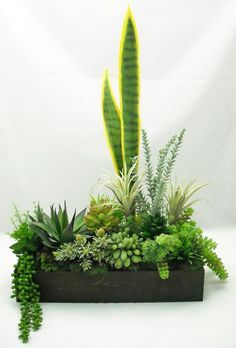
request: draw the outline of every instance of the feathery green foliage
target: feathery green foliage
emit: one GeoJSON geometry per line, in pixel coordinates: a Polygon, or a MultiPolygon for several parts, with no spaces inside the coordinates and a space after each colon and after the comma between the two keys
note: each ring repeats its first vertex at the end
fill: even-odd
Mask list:
{"type": "Polygon", "coordinates": [[[228,276],[227,272],[220,258],[216,255],[215,251],[217,244],[213,240],[203,236],[203,231],[198,227],[194,221],[190,221],[182,224],[172,225],[168,227],[169,232],[173,235],[177,235],[181,243],[177,245],[171,256],[172,258],[176,260],[180,263],[187,263],[191,265],[197,265],[201,266],[206,265],[222,280],[226,279],[228,276]]]}
{"type": "Polygon", "coordinates": [[[37,250],[39,246],[39,238],[37,234],[30,228],[30,219],[28,213],[24,214],[20,213],[15,204],[14,207],[15,213],[13,218],[11,219],[14,227],[14,231],[10,233],[10,237],[16,240],[16,242],[12,245],[10,247],[15,254],[18,255],[22,254],[26,252],[35,253],[37,250]]]}
{"type": "Polygon", "coordinates": [[[202,235],[202,230],[198,227],[194,221],[186,222],[182,224],[172,225],[168,227],[168,232],[171,234],[162,234],[153,240],[146,240],[143,244],[143,255],[144,261],[156,265],[159,271],[160,277],[163,279],[167,279],[169,275],[168,266],[168,262],[177,262],[179,265],[184,264],[188,264],[189,266],[200,267],[206,265],[222,280],[227,279],[228,274],[220,258],[216,255],[215,250],[217,244],[212,240],[202,235]]]}
{"type": "Polygon", "coordinates": [[[145,182],[148,195],[148,200],[140,196],[141,202],[145,203],[149,202],[150,207],[150,211],[152,215],[162,215],[164,206],[164,200],[166,193],[167,187],[170,180],[170,176],[172,172],[179,150],[183,140],[185,129],[183,129],[179,135],[173,136],[163,148],[159,152],[158,161],[155,174],[154,176],[153,172],[150,146],[146,131],[144,129],[142,132],[142,139],[145,158],[145,165],[146,169],[145,182]]]}
{"type": "Polygon", "coordinates": [[[37,235],[38,235],[44,245],[49,248],[56,248],[62,244],[66,242],[71,242],[75,240],[75,234],[84,231],[85,227],[84,223],[84,219],[85,209],[78,214],[75,212],[70,222],[69,222],[67,210],[65,202],[63,210],[60,205],[58,211],[51,205],[51,215],[49,216],[43,212],[42,208],[38,205],[36,212],[36,217],[29,216],[31,217],[30,229],[37,235]]]}
{"type": "Polygon", "coordinates": [[[24,253],[18,257],[18,262],[14,267],[14,271],[12,275],[12,298],[15,298],[20,301],[21,319],[20,318],[19,329],[20,333],[19,337],[22,341],[24,343],[28,342],[29,336],[31,330],[36,331],[41,327],[42,319],[42,311],[41,307],[39,303],[39,294],[38,285],[33,282],[33,277],[35,270],[34,260],[32,256],[26,253],[24,253]]]}
{"type": "Polygon", "coordinates": [[[171,252],[173,252],[176,247],[177,244],[178,246],[179,241],[178,237],[174,235],[161,234],[161,235],[157,237],[153,240],[146,240],[143,244],[142,250],[143,254],[144,262],[151,263],[156,265],[158,269],[160,277],[163,279],[167,279],[169,277],[168,256],[171,252]]]}
{"type": "Polygon", "coordinates": [[[154,185],[153,181],[154,175],[152,164],[151,155],[151,150],[148,138],[147,133],[143,128],[142,130],[142,136],[143,148],[144,152],[146,169],[145,176],[145,181],[148,195],[151,202],[152,203],[153,203],[155,195],[154,189],[154,185]]]}
{"type": "Polygon", "coordinates": [[[174,165],[181,145],[183,140],[184,133],[186,132],[184,128],[179,135],[172,138],[164,149],[160,150],[159,155],[159,159],[157,167],[156,175],[154,178],[154,188],[155,196],[153,201],[152,210],[152,214],[162,213],[163,209],[163,204],[167,188],[174,165]]]}
{"type": "Polygon", "coordinates": [[[103,176],[102,181],[103,185],[107,188],[112,191],[116,200],[116,204],[122,211],[126,216],[133,214],[135,209],[136,199],[139,192],[140,192],[143,178],[142,174],[139,176],[135,173],[137,165],[137,160],[129,169],[124,165],[123,171],[119,174],[121,175],[113,174],[103,176]]]}
{"type": "Polygon", "coordinates": [[[168,221],[170,224],[174,224],[178,222],[179,221],[186,210],[199,201],[199,199],[191,200],[190,200],[194,194],[204,187],[208,185],[204,184],[195,184],[195,181],[193,181],[184,187],[181,187],[181,185],[175,185],[171,182],[169,191],[166,198],[167,202],[167,213],[168,221]]]}

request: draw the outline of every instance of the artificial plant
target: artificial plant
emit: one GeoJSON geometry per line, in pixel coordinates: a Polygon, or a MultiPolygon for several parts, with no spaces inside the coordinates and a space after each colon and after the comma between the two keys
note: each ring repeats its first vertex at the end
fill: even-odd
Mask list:
{"type": "Polygon", "coordinates": [[[113,94],[107,69],[104,75],[102,91],[102,106],[105,131],[115,170],[119,174],[123,169],[126,164],[128,171],[132,164],[132,159],[139,156],[140,130],[139,99],[140,72],[139,61],[139,48],[137,31],[135,22],[131,10],[129,8],[125,17],[121,38],[119,60],[119,82],[120,104],[119,107],[113,94]]]}

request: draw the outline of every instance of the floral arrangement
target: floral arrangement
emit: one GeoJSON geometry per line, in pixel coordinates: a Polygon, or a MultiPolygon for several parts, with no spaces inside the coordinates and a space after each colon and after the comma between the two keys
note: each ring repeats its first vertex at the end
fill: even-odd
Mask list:
{"type": "Polygon", "coordinates": [[[139,100],[139,90],[140,80],[138,36],[133,16],[129,8],[124,22],[120,49],[119,74],[120,106],[116,102],[111,87],[108,72],[104,74],[102,93],[102,103],[105,132],[115,171],[100,178],[101,193],[91,198],[88,207],[69,218],[66,203],[56,209],[52,204],[48,214],[39,203],[35,205],[33,211],[22,214],[15,207],[15,214],[12,220],[14,227],[11,237],[15,240],[11,248],[18,258],[13,274],[12,296],[19,301],[21,312],[21,319],[19,324],[20,338],[23,342],[27,342],[31,330],[38,330],[42,322],[42,310],[39,303],[40,299],[39,287],[34,280],[34,274],[39,270],[46,272],[63,271],[71,271],[87,272],[92,274],[104,272],[137,272],[141,270],[156,270],[158,276],[164,281],[169,278],[172,269],[198,269],[206,265],[223,281],[228,275],[223,263],[215,251],[217,245],[213,240],[203,235],[203,231],[193,219],[193,206],[198,200],[194,196],[207,185],[192,181],[185,186],[173,182],[171,178],[176,160],[183,142],[185,130],[181,130],[179,134],[173,136],[159,151],[154,169],[147,132],[140,129],[139,100]],[[141,137],[145,163],[145,171],[139,171],[141,137]]]}

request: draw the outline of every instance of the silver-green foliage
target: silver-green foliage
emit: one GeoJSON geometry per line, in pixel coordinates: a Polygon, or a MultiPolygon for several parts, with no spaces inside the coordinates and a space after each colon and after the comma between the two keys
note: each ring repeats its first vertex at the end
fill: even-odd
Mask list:
{"type": "Polygon", "coordinates": [[[183,137],[185,132],[184,128],[179,135],[174,135],[162,149],[160,149],[158,157],[158,161],[156,169],[155,174],[152,166],[152,162],[150,146],[147,135],[146,131],[142,129],[142,137],[145,160],[146,173],[145,180],[147,191],[150,208],[150,212],[154,215],[162,213],[164,205],[164,200],[167,188],[174,165],[180,148],[183,141],[183,137]]]}
{"type": "Polygon", "coordinates": [[[101,237],[95,237],[90,241],[85,240],[82,243],[77,241],[73,242],[65,243],[56,251],[52,253],[57,261],[72,261],[76,260],[80,266],[83,271],[87,271],[92,269],[96,265],[102,265],[102,263],[109,263],[111,259],[111,255],[108,251],[108,244],[109,242],[106,236],[101,237]]]}

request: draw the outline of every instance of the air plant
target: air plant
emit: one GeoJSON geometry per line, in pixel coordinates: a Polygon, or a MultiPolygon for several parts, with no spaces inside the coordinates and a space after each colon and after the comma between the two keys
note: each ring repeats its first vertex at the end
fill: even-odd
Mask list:
{"type": "Polygon", "coordinates": [[[174,184],[170,181],[170,187],[169,191],[166,196],[167,207],[166,207],[169,224],[175,224],[179,221],[186,210],[187,209],[189,208],[194,204],[201,200],[199,199],[191,199],[199,190],[208,185],[206,184],[195,184],[195,180],[193,181],[192,181],[184,187],[180,185],[174,184]]]}
{"type": "Polygon", "coordinates": [[[120,173],[120,175],[116,174],[109,174],[102,177],[102,184],[107,188],[114,194],[115,200],[114,204],[116,204],[123,212],[126,216],[134,214],[136,199],[138,194],[141,190],[144,173],[142,173],[139,175],[135,172],[136,170],[138,160],[136,159],[133,163],[129,170],[125,164],[123,169],[120,173]]]}

